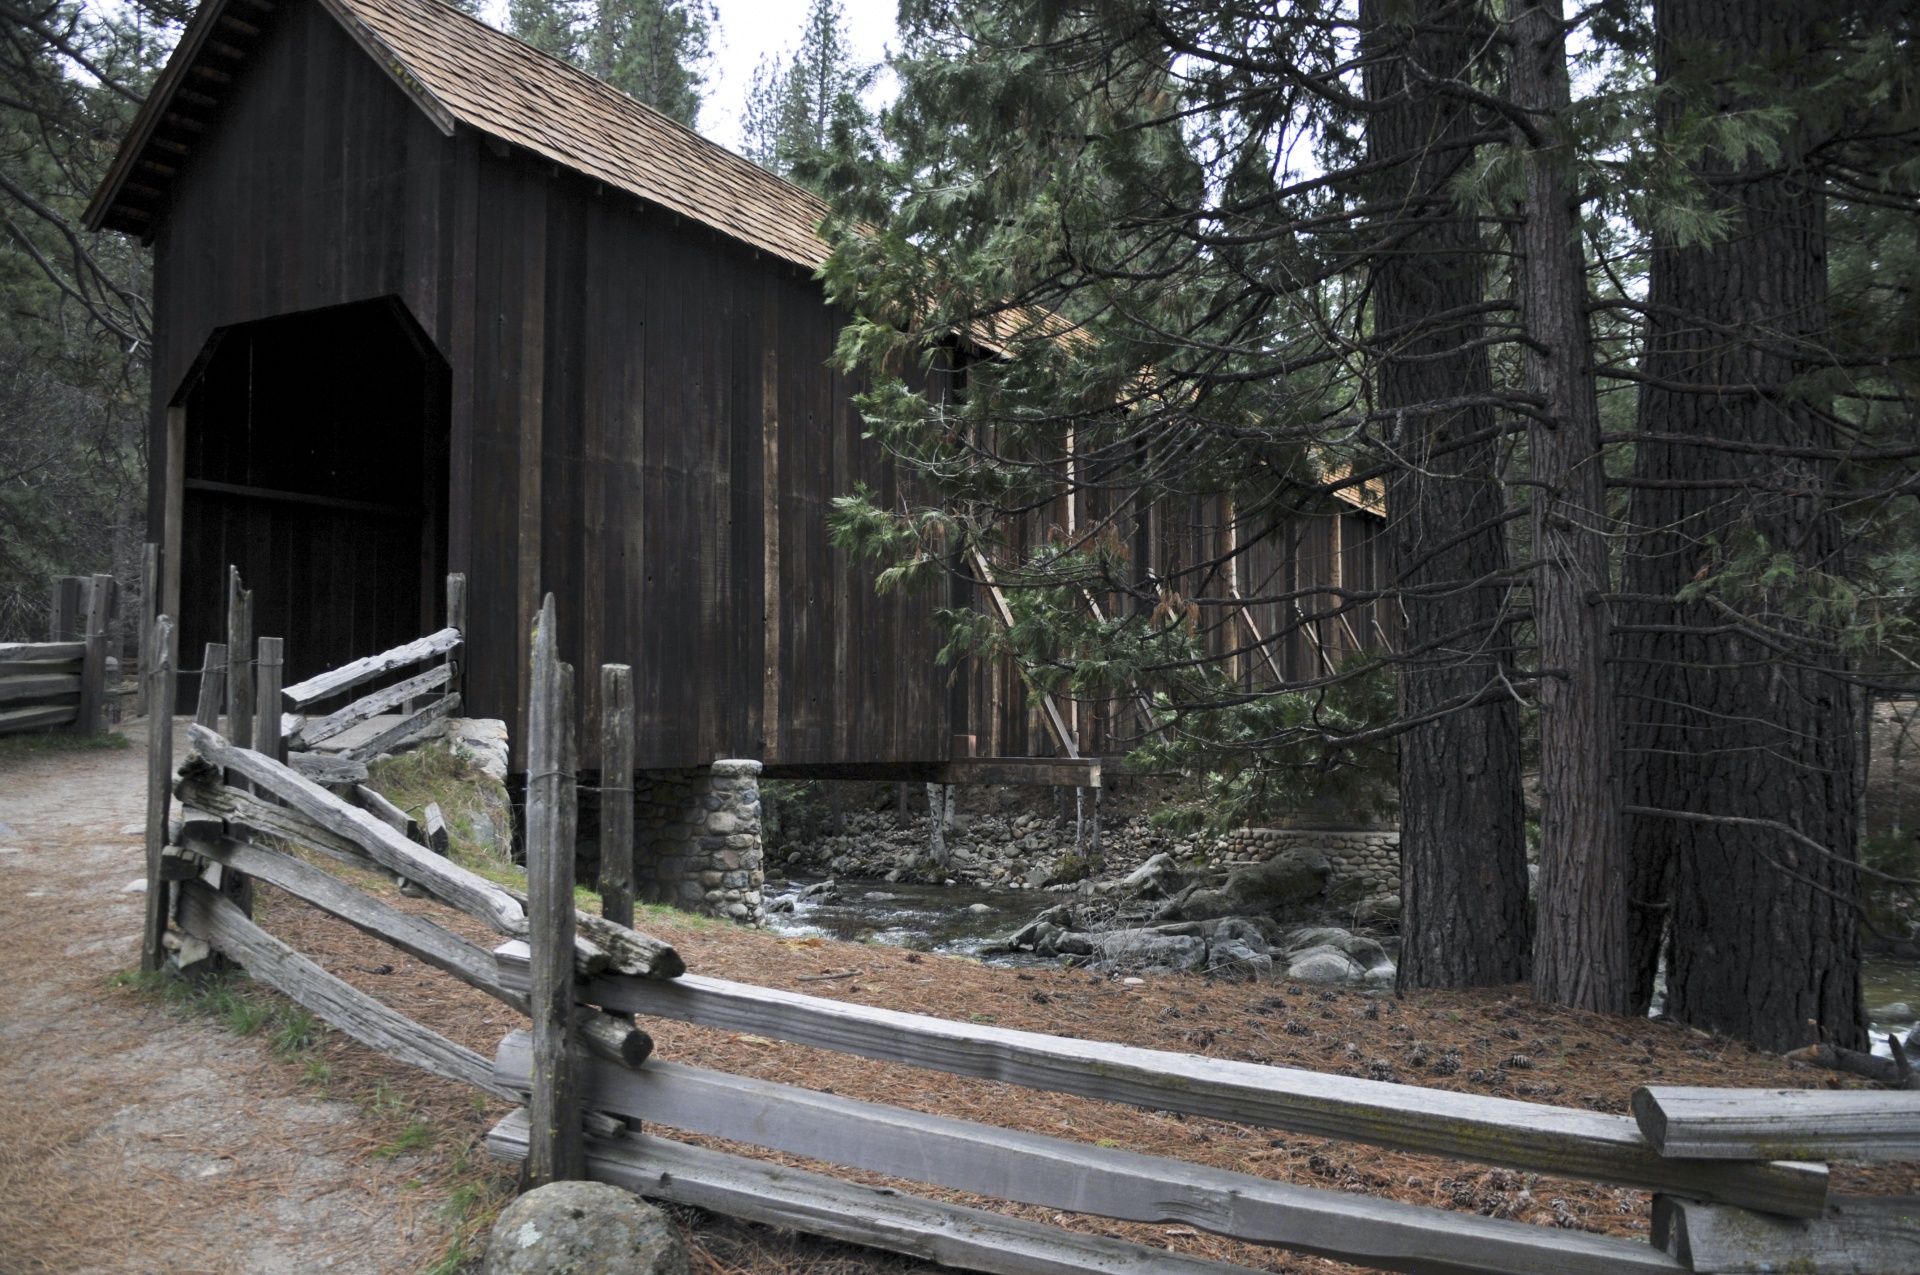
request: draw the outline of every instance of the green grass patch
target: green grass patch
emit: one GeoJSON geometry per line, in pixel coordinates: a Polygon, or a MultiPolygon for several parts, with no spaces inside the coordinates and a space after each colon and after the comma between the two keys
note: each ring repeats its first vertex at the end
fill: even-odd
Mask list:
{"type": "Polygon", "coordinates": [[[696,930],[712,929],[719,924],[718,919],[705,914],[682,911],[669,905],[637,902],[635,906],[636,924],[643,919],[649,919],[696,930]]]}
{"type": "Polygon", "coordinates": [[[13,734],[0,737],[0,761],[49,754],[121,750],[131,747],[132,741],[120,731],[110,731],[103,735],[86,735],[58,732],[13,734]]]}
{"type": "Polygon", "coordinates": [[[373,1152],[376,1158],[391,1159],[425,1150],[432,1144],[434,1137],[432,1126],[426,1122],[416,1120],[408,1123],[387,1143],[373,1152]]]}
{"type": "Polygon", "coordinates": [[[444,745],[428,744],[375,763],[369,769],[368,785],[417,819],[424,821],[425,806],[437,801],[448,826],[450,858],[479,872],[484,866],[510,866],[511,807],[504,785],[490,777],[466,756],[444,745]]]}

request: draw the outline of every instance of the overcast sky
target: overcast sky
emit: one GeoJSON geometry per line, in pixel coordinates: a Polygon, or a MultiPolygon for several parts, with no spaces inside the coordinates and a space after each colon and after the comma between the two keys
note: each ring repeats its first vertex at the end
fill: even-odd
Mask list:
{"type": "MultiPolygon", "coordinates": [[[[791,54],[798,45],[800,28],[809,6],[806,0],[717,0],[720,23],[698,126],[705,135],[736,151],[742,148],[741,122],[746,94],[754,68],[765,53],[791,54]]],[[[878,62],[894,39],[897,0],[842,0],[856,57],[865,62],[878,62]]]]}
{"type": "MultiPolygon", "coordinates": [[[[798,46],[800,28],[810,0],[717,0],[719,19],[699,123],[700,132],[735,151],[744,149],[741,131],[746,96],[753,72],[764,54],[790,55],[798,46]]],[[[864,62],[880,62],[894,38],[897,0],[842,0],[855,56],[864,62]]],[[[506,29],[507,0],[485,0],[482,16],[499,28],[506,29]]],[[[891,77],[883,74],[868,102],[875,107],[892,97],[891,77]]]]}

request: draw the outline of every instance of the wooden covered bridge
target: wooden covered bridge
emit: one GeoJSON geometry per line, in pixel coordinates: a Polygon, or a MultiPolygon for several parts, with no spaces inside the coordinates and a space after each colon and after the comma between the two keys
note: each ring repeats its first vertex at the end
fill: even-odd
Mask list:
{"type": "MultiPolygon", "coordinates": [[[[827,364],[843,320],[811,276],[824,257],[820,201],[591,77],[433,0],[205,0],[155,87],[88,212],[88,224],[141,236],[155,252],[149,524],[163,548],[160,610],[177,617],[182,651],[221,636],[228,564],[257,586],[255,629],[284,636],[289,683],[438,626],[446,571],[470,582],[465,711],[513,722],[518,768],[532,619],[547,591],[558,599],[565,658],[581,669],[621,661],[635,668],[639,768],[683,767],[726,756],[759,758],[772,774],[882,778],[954,777],[955,756],[1096,753],[1103,745],[1097,714],[1062,731],[1035,708],[1011,665],[939,666],[932,611],[953,597],[875,595],[871,571],[828,543],[828,501],[862,483],[890,498],[900,478],[853,408],[856,383],[827,364]]],[[[1271,570],[1330,577],[1378,570],[1373,517],[1360,510],[1308,526],[1271,570]]],[[[1276,677],[1348,641],[1336,627],[1265,662],[1276,677]]],[[[596,720],[598,687],[583,678],[580,717],[596,720]]]]}

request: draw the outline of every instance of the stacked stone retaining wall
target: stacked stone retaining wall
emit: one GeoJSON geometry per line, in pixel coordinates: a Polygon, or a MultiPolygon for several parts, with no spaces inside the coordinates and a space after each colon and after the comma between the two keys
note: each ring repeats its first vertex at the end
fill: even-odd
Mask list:
{"type": "Polygon", "coordinates": [[[636,894],[641,900],[728,918],[749,925],[763,924],[763,853],[758,786],[760,763],[752,760],[720,760],[706,767],[641,772],[635,779],[635,854],[636,894]]]}
{"type": "Polygon", "coordinates": [[[1242,828],[1227,833],[1223,839],[1227,856],[1231,861],[1262,862],[1288,849],[1313,849],[1326,855],[1333,869],[1328,885],[1329,897],[1399,894],[1401,878],[1398,831],[1389,830],[1337,830],[1242,828]]]}

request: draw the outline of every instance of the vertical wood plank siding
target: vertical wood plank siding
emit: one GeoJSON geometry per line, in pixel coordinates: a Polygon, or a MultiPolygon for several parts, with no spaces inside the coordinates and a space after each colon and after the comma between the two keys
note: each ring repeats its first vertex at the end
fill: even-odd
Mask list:
{"type": "MultiPolygon", "coordinates": [[[[871,571],[829,544],[828,503],[860,481],[891,495],[895,478],[851,405],[856,386],[826,365],[842,322],[804,271],[519,151],[502,154],[466,127],[447,139],[317,5],[296,0],[277,12],[178,179],[155,237],[156,343],[151,455],[163,457],[166,408],[186,404],[190,437],[209,438],[195,391],[215,339],[253,340],[250,323],[358,303],[383,303],[429,352],[423,375],[412,412],[451,419],[326,452],[341,485],[280,488],[327,495],[373,490],[401,470],[412,485],[399,494],[356,497],[418,506],[413,525],[188,488],[180,622],[195,651],[209,636],[227,553],[262,595],[262,625],[286,634],[288,679],[416,633],[439,614],[439,572],[465,571],[470,591],[466,712],[508,719],[519,746],[531,607],[552,590],[564,618],[562,658],[583,669],[618,661],[634,666],[638,767],[686,766],[729,755],[795,763],[931,760],[946,757],[950,722],[930,597],[874,596],[871,571]],[[763,488],[769,456],[777,454],[777,502],[763,488]]],[[[304,370],[350,382],[369,376],[347,338],[380,339],[355,310],[338,315],[343,336],[312,351],[340,365],[304,370]]],[[[184,474],[257,487],[259,454],[209,456],[202,449],[184,474]]],[[[156,527],[175,476],[156,464],[149,501],[156,527]]],[[[598,720],[598,683],[586,680],[577,710],[584,724],[598,720]]],[[[261,447],[275,424],[255,417],[240,438],[261,447]]]]}

